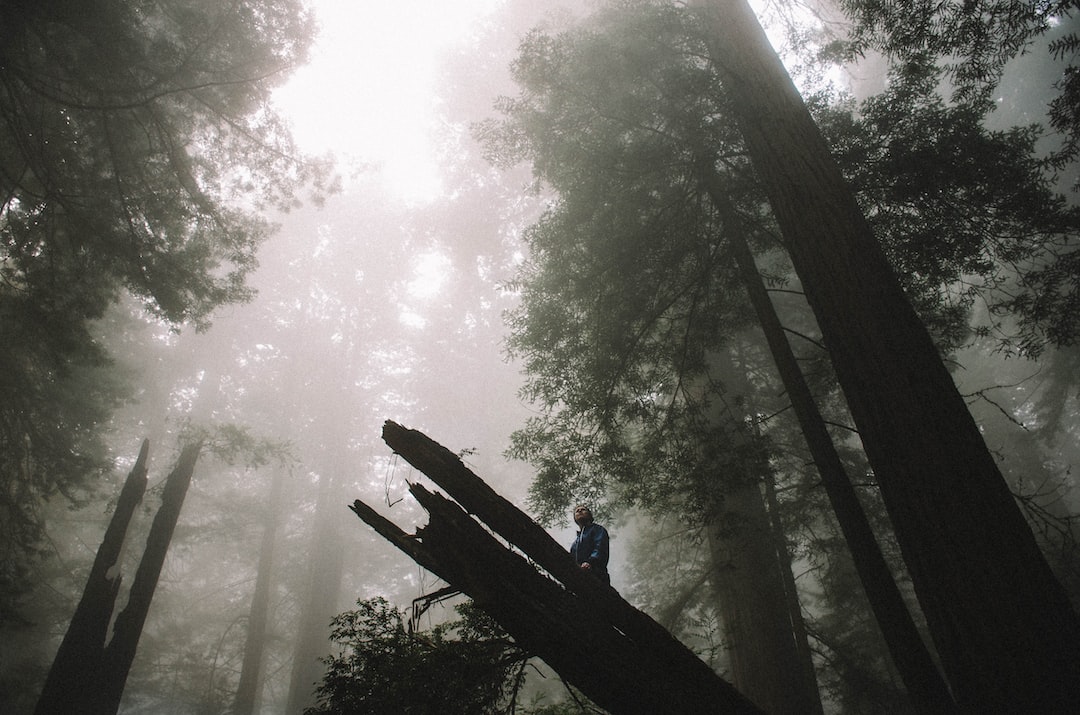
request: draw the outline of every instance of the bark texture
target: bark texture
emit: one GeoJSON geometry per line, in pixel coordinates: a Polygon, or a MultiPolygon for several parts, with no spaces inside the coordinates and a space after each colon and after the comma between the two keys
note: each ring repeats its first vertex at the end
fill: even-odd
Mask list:
{"type": "Polygon", "coordinates": [[[710,161],[704,179],[708,192],[728,228],[727,238],[736,266],[761,326],[778,371],[841,530],[852,556],[855,567],[892,659],[914,705],[922,713],[940,713],[955,710],[955,704],[901,594],[839,455],[783,329],[745,238],[746,231],[723,191],[710,161]]]}
{"type": "Polygon", "coordinates": [[[624,601],[615,590],[576,567],[566,551],[530,518],[492,490],[449,451],[420,433],[387,421],[382,437],[396,452],[447,491],[456,502],[414,483],[409,490],[430,515],[429,523],[414,535],[406,534],[358,500],[351,508],[369,525],[421,565],[464,592],[493,617],[522,646],[538,656],[598,704],[614,713],[757,713],[761,711],[644,613],[624,601]],[[529,556],[530,562],[491,535],[481,522],[529,556]]]}
{"type": "Polygon", "coordinates": [[[981,712],[1064,712],[1080,700],[1080,620],[1049,568],[930,337],[910,305],[799,94],[745,0],[696,0],[714,62],[720,71],[748,151],[780,225],[794,265],[815,314],[877,480],[952,691],[962,709],[981,712]]]}
{"type": "MultiPolygon", "coordinates": [[[[755,447],[756,436],[747,428],[746,418],[753,414],[753,389],[735,351],[725,349],[712,352],[708,359],[710,380],[718,380],[735,399],[713,400],[707,413],[715,426],[727,433],[730,443],[720,456],[710,447],[704,448],[702,456],[711,466],[717,490],[722,493],[705,528],[711,564],[710,579],[718,599],[718,611],[724,627],[724,638],[733,684],[762,709],[774,715],[813,715],[823,710],[815,676],[800,656],[800,644],[795,634],[802,628],[802,608],[789,608],[787,584],[792,580],[789,563],[781,562],[761,485],[772,478],[769,462],[755,447]],[[730,402],[745,406],[732,409],[730,402]]],[[[789,594],[798,603],[796,591],[789,594]]]]}
{"type": "Polygon", "coordinates": [[[733,685],[765,711],[774,715],[810,715],[821,711],[815,681],[804,682],[805,672],[800,661],[775,552],[773,539],[760,492],[756,482],[724,491],[724,513],[706,527],[712,568],[710,576],[719,599],[726,647],[730,657],[730,675],[733,685]]]}

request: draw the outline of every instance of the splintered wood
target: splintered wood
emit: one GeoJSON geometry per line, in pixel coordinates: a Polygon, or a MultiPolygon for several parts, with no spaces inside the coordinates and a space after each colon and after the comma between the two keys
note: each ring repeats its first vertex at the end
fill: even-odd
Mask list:
{"type": "Polygon", "coordinates": [[[546,531],[467,468],[456,455],[423,434],[387,420],[382,436],[388,446],[448,493],[449,497],[412,483],[408,491],[429,514],[429,523],[411,536],[358,500],[350,507],[371,528],[419,564],[471,598],[495,620],[523,647],[537,656],[598,705],[614,713],[760,713],[758,709],[655,621],[620,597],[614,589],[577,568],[565,549],[553,540],[546,531]],[[494,536],[504,538],[517,552],[494,536]]]}

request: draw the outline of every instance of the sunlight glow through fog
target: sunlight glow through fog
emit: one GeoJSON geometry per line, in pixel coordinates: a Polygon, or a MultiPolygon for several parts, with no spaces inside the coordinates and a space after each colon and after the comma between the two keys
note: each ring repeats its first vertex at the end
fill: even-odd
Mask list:
{"type": "Polygon", "coordinates": [[[437,294],[446,280],[450,265],[450,259],[441,253],[431,252],[420,257],[415,267],[414,278],[408,285],[408,291],[411,296],[422,299],[429,299],[437,294]]]}
{"type": "Polygon", "coordinates": [[[295,135],[303,151],[320,154],[330,150],[338,155],[345,175],[350,165],[367,164],[381,176],[389,191],[407,201],[432,200],[442,189],[430,130],[434,121],[435,98],[434,93],[439,53],[468,37],[475,23],[497,6],[501,0],[399,0],[390,3],[371,0],[313,0],[321,29],[308,66],[300,69],[274,96],[279,107],[293,123],[295,135]]]}

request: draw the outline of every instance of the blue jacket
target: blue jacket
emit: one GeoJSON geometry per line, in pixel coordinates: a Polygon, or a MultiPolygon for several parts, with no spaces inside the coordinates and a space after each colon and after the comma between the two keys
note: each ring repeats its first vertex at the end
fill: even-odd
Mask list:
{"type": "Polygon", "coordinates": [[[587,525],[579,531],[575,540],[570,548],[570,553],[578,565],[589,562],[592,568],[598,569],[602,573],[607,573],[607,569],[609,557],[609,535],[605,528],[595,522],[587,525]]]}

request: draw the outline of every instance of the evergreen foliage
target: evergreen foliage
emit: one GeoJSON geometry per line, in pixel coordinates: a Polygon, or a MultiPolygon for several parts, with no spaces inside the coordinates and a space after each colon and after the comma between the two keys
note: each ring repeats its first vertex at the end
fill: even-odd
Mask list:
{"type": "Polygon", "coordinates": [[[987,109],[994,105],[994,94],[1010,62],[1029,52],[1043,53],[1044,60],[1055,64],[1057,77],[1047,89],[1056,92],[1049,101],[1048,123],[1061,140],[1047,160],[1058,171],[1067,167],[1080,155],[1080,83],[1078,79],[1077,50],[1080,44],[1074,25],[1077,8],[1075,0],[971,0],[940,2],[925,0],[843,0],[840,5],[851,22],[848,36],[829,45],[828,51],[850,59],[876,49],[901,62],[939,62],[953,87],[955,97],[964,102],[975,102],[987,109]]]}
{"type": "MultiPolygon", "coordinates": [[[[522,93],[500,103],[507,121],[480,127],[493,156],[503,163],[529,158],[539,181],[556,194],[546,215],[525,233],[531,253],[516,282],[523,304],[510,317],[509,350],[524,361],[528,377],[523,394],[544,410],[514,435],[513,454],[537,466],[532,505],[547,519],[557,523],[575,498],[641,505],[655,512],[677,509],[693,525],[712,512],[725,491],[715,474],[736,474],[762,454],[782,473],[791,515],[807,508],[814,485],[797,457],[799,441],[785,418],[762,347],[744,333],[749,312],[730,272],[723,224],[702,197],[698,157],[710,156],[746,226],[759,263],[776,288],[799,288],[778,249],[782,244],[726,111],[723,86],[704,61],[695,28],[666,3],[624,1],[561,33],[536,31],[525,40],[514,69],[522,93]],[[749,447],[736,438],[747,397],[709,368],[717,351],[731,351],[758,390],[754,408],[767,415],[764,438],[749,447]],[[709,429],[706,415],[718,409],[731,415],[730,429],[709,429]]],[[[972,98],[948,102],[937,93],[943,71],[928,61],[898,65],[885,92],[859,105],[825,91],[810,104],[907,293],[946,355],[965,345],[974,333],[993,337],[1000,348],[1034,357],[1047,348],[1072,343],[1079,313],[1072,307],[1079,275],[1071,265],[1080,217],[1054,189],[1053,178],[1036,152],[1038,126],[991,132],[982,124],[988,106],[972,98]]],[[[836,668],[825,680],[834,699],[863,705],[896,696],[880,655],[849,657],[878,636],[872,623],[842,615],[865,604],[831,587],[822,593],[821,661],[836,668]],[[828,653],[834,648],[847,649],[848,658],[828,653]]],[[[795,340],[824,411],[837,423],[848,422],[830,373],[813,345],[817,330],[796,302],[777,299],[788,328],[811,341],[795,340]]],[[[821,504],[794,521],[793,545],[821,564],[820,583],[850,583],[846,558],[834,554],[840,542],[813,536],[836,529],[821,504]]]]}
{"type": "MultiPolygon", "coordinates": [[[[508,121],[481,127],[492,154],[505,163],[524,156],[532,160],[536,174],[557,196],[549,212],[525,233],[531,253],[514,286],[522,292],[522,306],[510,315],[509,351],[524,360],[529,377],[523,395],[552,409],[516,435],[515,455],[535,460],[541,471],[534,487],[537,509],[557,521],[575,494],[597,498],[607,475],[630,475],[629,456],[616,435],[631,423],[639,455],[651,444],[641,426],[651,422],[657,432],[676,435],[679,409],[690,410],[686,389],[703,369],[707,352],[747,326],[747,310],[730,270],[718,223],[703,199],[692,154],[702,146],[719,156],[730,194],[756,232],[753,239],[775,287],[794,286],[789,268],[776,251],[779,241],[725,114],[720,81],[702,64],[692,31],[671,7],[650,3],[625,4],[588,24],[559,34],[534,33],[525,40],[514,69],[522,94],[500,103],[508,121]],[[678,400],[666,391],[681,388],[678,400]]],[[[886,92],[859,105],[825,92],[811,104],[909,295],[946,354],[970,340],[973,306],[989,306],[978,333],[995,336],[1002,348],[1034,356],[1050,345],[1070,344],[1080,313],[1070,308],[1078,275],[1067,261],[1080,225],[1080,215],[1057,194],[1035,153],[1036,127],[991,133],[982,126],[979,106],[947,104],[936,92],[940,71],[926,62],[896,71],[886,92]]],[[[686,453],[672,452],[654,462],[647,482],[632,478],[625,496],[658,505],[677,487],[661,476],[685,461],[686,453]]],[[[787,307],[784,319],[797,331],[807,320],[787,307]]],[[[828,371],[814,368],[811,373],[828,390],[828,371]]]]}
{"type": "Polygon", "coordinates": [[[1075,3],[1071,0],[1046,0],[1038,2],[1019,0],[971,0],[940,2],[925,0],[891,0],[868,2],[861,0],[843,0],[841,6],[852,23],[846,49],[853,54],[861,54],[870,49],[879,49],[896,58],[905,59],[921,55],[943,59],[950,78],[962,99],[987,98],[1000,79],[1008,62],[1029,49],[1035,40],[1047,33],[1073,12],[1075,3]]]}
{"type": "Polygon", "coordinates": [[[460,618],[419,633],[407,627],[403,613],[381,598],[357,601],[357,609],[337,615],[332,624],[332,640],[339,648],[338,654],[326,658],[327,672],[317,691],[317,706],[305,710],[306,715],[343,715],[360,712],[416,714],[453,713],[514,713],[529,657],[484,613],[468,603],[457,607],[460,618]]]}
{"type": "Polygon", "coordinates": [[[993,131],[985,128],[986,107],[975,103],[950,104],[938,94],[942,70],[929,62],[909,62],[892,70],[887,89],[855,107],[850,101],[818,107],[815,118],[830,141],[867,217],[908,293],[945,353],[965,345],[973,320],[976,333],[996,338],[1001,349],[1034,358],[1047,348],[1073,345],[1080,333],[1080,270],[1077,265],[1080,210],[1055,189],[1054,177],[1040,158],[1038,142],[1046,130],[1038,124],[993,131]],[[977,302],[986,307],[981,317],[972,315],[977,302]]]}
{"type": "Polygon", "coordinates": [[[161,2],[18,0],[0,6],[0,373],[0,549],[4,556],[3,592],[6,598],[26,578],[19,564],[42,543],[40,500],[61,491],[70,498],[110,466],[101,434],[114,408],[128,392],[110,362],[98,323],[123,295],[134,295],[147,313],[174,326],[189,323],[204,329],[215,306],[251,298],[245,279],[254,268],[256,248],[272,228],[266,213],[296,205],[302,185],[322,186],[327,166],[298,156],[286,127],[270,108],[270,91],[304,60],[313,32],[312,19],[299,0],[217,4],[185,0],[161,2]]]}

